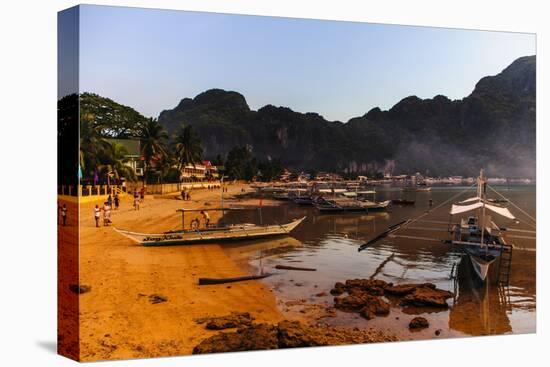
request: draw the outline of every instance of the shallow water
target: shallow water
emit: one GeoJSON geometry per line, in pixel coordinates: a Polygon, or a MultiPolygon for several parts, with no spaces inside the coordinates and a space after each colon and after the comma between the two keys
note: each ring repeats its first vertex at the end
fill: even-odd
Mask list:
{"type": "MultiPolygon", "coordinates": [[[[521,231],[510,231],[508,241],[525,250],[514,249],[509,286],[505,287],[490,283],[481,287],[473,281],[467,261],[460,262],[462,255],[458,248],[436,241],[401,238],[387,238],[361,252],[357,252],[359,245],[394,224],[406,219],[416,217],[428,210],[430,198],[434,208],[466,188],[458,186],[433,187],[431,192],[402,193],[398,187],[378,187],[376,200],[404,198],[417,201],[415,206],[393,206],[389,212],[373,213],[321,214],[313,207],[302,207],[289,202],[279,206],[262,208],[261,219],[263,223],[284,223],[304,215],[308,218],[288,237],[225,246],[227,253],[253,272],[272,271],[277,264],[317,268],[314,272],[279,270],[277,274],[262,281],[272,289],[283,312],[299,315],[308,304],[332,305],[334,299],[329,293],[335,282],[355,278],[375,278],[395,283],[430,282],[455,294],[455,298],[448,301],[450,307],[446,310],[412,307],[404,308],[398,305],[396,300],[389,299],[392,309],[388,316],[366,320],[353,313],[337,312],[337,316],[318,319],[323,323],[340,326],[372,327],[389,331],[404,339],[433,338],[435,330],[440,329],[440,337],[534,332],[536,323],[535,241],[526,237],[534,237],[528,218],[513,207],[509,207],[521,223],[496,222],[521,231]],[[416,332],[408,331],[408,321],[417,315],[422,315],[430,321],[430,328],[416,332]],[[458,266],[458,274],[454,270],[458,266]]],[[[449,204],[433,211],[402,234],[441,239],[446,238],[449,204]]],[[[535,186],[496,187],[500,192],[533,217],[535,217],[535,186]]],[[[230,212],[225,219],[232,223],[261,223],[258,210],[230,212]]],[[[457,198],[462,200],[475,195],[474,190],[457,198]]]]}

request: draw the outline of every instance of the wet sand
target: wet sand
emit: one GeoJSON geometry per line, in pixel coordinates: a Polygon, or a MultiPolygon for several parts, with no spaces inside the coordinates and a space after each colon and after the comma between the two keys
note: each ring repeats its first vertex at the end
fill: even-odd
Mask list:
{"type": "MultiPolygon", "coordinates": [[[[214,333],[197,324],[193,319],[210,316],[221,316],[233,311],[247,311],[259,322],[275,323],[281,320],[282,316],[277,307],[275,298],[266,285],[256,281],[239,282],[228,285],[198,286],[198,277],[230,277],[246,275],[246,271],[229,258],[218,244],[166,247],[143,247],[118,234],[110,227],[96,228],[93,218],[93,203],[81,205],[80,250],[80,284],[91,286],[91,291],[80,295],[80,355],[82,360],[118,359],[191,354],[193,347],[214,333]],[[165,298],[167,302],[151,303],[150,295],[158,295],[165,298]]],[[[132,198],[127,197],[122,200],[120,209],[112,212],[112,226],[143,232],[164,231],[181,227],[181,217],[175,210],[181,208],[201,208],[206,201],[212,208],[220,206],[220,191],[201,190],[192,192],[192,201],[175,200],[173,195],[166,195],[161,198],[146,197],[139,211],[132,210],[132,198]]],[[[226,199],[241,191],[242,185],[230,185],[226,199]]],[[[220,212],[211,211],[210,215],[213,222],[220,216],[220,212]]],[[[191,219],[190,214],[186,220],[188,226],[191,219]]]]}

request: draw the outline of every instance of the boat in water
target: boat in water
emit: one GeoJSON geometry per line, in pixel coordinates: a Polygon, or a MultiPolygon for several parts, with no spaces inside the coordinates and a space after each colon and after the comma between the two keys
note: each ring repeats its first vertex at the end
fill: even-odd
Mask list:
{"type": "Polygon", "coordinates": [[[498,223],[503,225],[506,221],[519,223],[516,218],[504,204],[510,204],[527,216],[535,224],[535,219],[529,216],[516,205],[489,186],[483,170],[481,170],[477,183],[417,217],[406,220],[394,225],[359,247],[359,252],[387,237],[407,240],[432,241],[453,245],[464,253],[470,264],[477,281],[485,283],[489,277],[489,273],[494,273],[496,282],[507,284],[509,280],[512,258],[513,244],[508,244],[505,238],[504,232],[514,230],[502,227],[495,222],[491,216],[499,217],[498,223]],[[421,219],[450,202],[452,204],[449,212],[450,218],[447,228],[436,226],[432,228],[412,226],[416,223],[445,223],[421,219]],[[477,186],[477,195],[464,200],[452,202],[462,195],[473,188],[477,186]],[[446,233],[444,238],[418,235],[419,231],[446,233]],[[495,199],[488,198],[486,192],[488,187],[500,197],[495,199]],[[403,232],[411,229],[409,233],[403,232]]]}
{"type": "Polygon", "coordinates": [[[515,216],[510,212],[508,208],[499,205],[493,200],[488,199],[486,194],[487,182],[482,169],[477,181],[477,196],[461,201],[452,205],[450,212],[451,217],[474,212],[476,215],[470,215],[466,217],[462,217],[459,223],[452,225],[450,231],[452,238],[449,242],[455,245],[461,246],[470,259],[473,269],[481,281],[485,281],[489,272],[491,265],[504,254],[502,253],[512,251],[512,246],[507,244],[502,234],[502,230],[492,219],[490,214],[495,214],[508,220],[516,220],[515,216]]]}
{"type": "Polygon", "coordinates": [[[408,187],[403,187],[401,190],[404,192],[429,192],[431,191],[431,187],[423,186],[406,186],[408,187]]]}
{"type": "Polygon", "coordinates": [[[387,200],[382,202],[377,202],[365,200],[363,201],[353,199],[343,198],[336,198],[332,199],[327,199],[321,200],[313,205],[321,212],[361,212],[378,211],[382,211],[387,209],[391,203],[391,200],[387,200]]]}
{"type": "Polygon", "coordinates": [[[237,224],[220,227],[211,227],[203,229],[190,229],[157,233],[140,233],[121,229],[113,228],[115,231],[137,243],[146,246],[158,246],[181,245],[200,243],[213,243],[248,240],[287,235],[305,220],[306,216],[284,224],[272,224],[266,225],[244,224],[237,224]]]}

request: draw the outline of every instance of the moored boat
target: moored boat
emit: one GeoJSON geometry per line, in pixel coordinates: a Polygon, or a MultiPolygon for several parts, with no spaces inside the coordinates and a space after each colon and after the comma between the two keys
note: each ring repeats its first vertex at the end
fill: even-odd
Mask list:
{"type": "Polygon", "coordinates": [[[232,225],[221,227],[214,227],[205,229],[201,229],[173,231],[155,234],[149,233],[140,233],[114,228],[115,231],[130,239],[136,243],[146,246],[154,246],[181,245],[197,243],[214,243],[228,241],[237,241],[287,235],[299,225],[307,217],[303,217],[284,224],[259,225],[251,224],[244,224],[232,225]]]}

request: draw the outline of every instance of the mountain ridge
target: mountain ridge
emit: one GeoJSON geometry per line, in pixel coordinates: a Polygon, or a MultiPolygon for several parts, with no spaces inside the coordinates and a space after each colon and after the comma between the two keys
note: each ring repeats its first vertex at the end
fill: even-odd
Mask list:
{"type": "Polygon", "coordinates": [[[280,159],[285,166],[298,170],[315,170],[344,171],[367,174],[386,170],[409,174],[417,172],[433,175],[474,175],[484,166],[490,175],[535,177],[536,56],[525,56],[517,59],[498,74],[481,78],[469,95],[461,99],[452,100],[442,94],[424,100],[414,95],[405,97],[386,111],[375,106],[361,116],[354,117],[345,122],[327,120],[315,112],[301,113],[284,106],[265,105],[256,111],[251,109],[243,95],[235,91],[212,89],[203,92],[192,98],[184,98],[172,109],[163,110],[158,117],[159,122],[172,134],[183,124],[194,126],[202,140],[205,156],[209,158],[227,154],[233,147],[247,145],[258,159],[280,159]]]}

